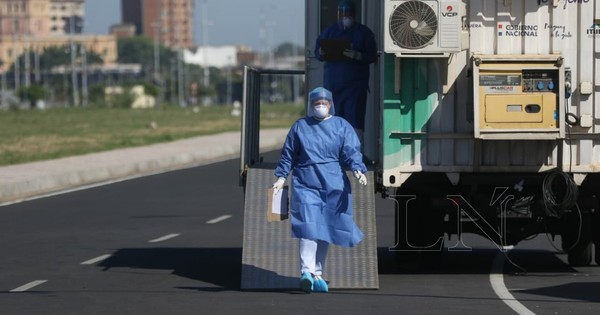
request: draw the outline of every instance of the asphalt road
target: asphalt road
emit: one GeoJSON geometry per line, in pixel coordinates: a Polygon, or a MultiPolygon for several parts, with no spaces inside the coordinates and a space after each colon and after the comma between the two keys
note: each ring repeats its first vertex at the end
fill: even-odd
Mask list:
{"type": "Polygon", "coordinates": [[[565,264],[566,255],[558,255],[545,235],[520,244],[504,256],[489,242],[474,236],[466,237],[465,242],[474,249],[467,252],[447,252],[440,267],[423,268],[413,265],[397,265],[387,248],[392,245],[394,209],[391,201],[377,198],[377,220],[379,254],[380,290],[343,290],[322,294],[305,294],[298,291],[250,292],[240,290],[244,194],[237,181],[238,160],[145,177],[46,198],[0,207],[0,314],[6,314],[221,314],[340,314],[515,314],[506,302],[522,305],[521,314],[598,314],[600,310],[600,267],[594,266],[574,269],[565,264]],[[503,301],[490,282],[492,266],[500,258],[506,258],[502,283],[516,300],[503,301]]]}

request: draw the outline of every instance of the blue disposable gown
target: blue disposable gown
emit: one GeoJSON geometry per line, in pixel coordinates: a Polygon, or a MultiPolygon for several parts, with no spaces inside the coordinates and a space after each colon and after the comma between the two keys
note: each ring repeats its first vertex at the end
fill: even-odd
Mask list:
{"type": "Polygon", "coordinates": [[[316,42],[315,49],[315,56],[322,61],[322,57],[319,52],[321,39],[341,39],[350,41],[352,49],[362,54],[362,60],[327,61],[324,65],[324,81],[323,86],[327,89],[332,92],[336,105],[336,115],[345,118],[355,128],[364,130],[364,118],[366,107],[369,79],[370,64],[376,61],[377,57],[377,49],[373,32],[367,27],[359,23],[354,23],[349,29],[342,29],[337,22],[328,27],[321,33],[316,42]]]}
{"type": "Polygon", "coordinates": [[[282,150],[281,157],[274,176],[286,178],[293,168],[290,210],[293,237],[315,240],[320,240],[346,247],[354,246],[362,240],[363,234],[353,220],[353,214],[351,186],[343,168],[345,166],[352,170],[359,170],[365,174],[366,168],[362,160],[359,140],[352,126],[344,119],[334,116],[328,119],[320,121],[312,117],[305,117],[295,122],[288,134],[282,150]]]}

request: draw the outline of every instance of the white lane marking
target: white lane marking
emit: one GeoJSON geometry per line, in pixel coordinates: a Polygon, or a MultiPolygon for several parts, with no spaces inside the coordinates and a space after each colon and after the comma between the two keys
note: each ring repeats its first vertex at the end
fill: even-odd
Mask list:
{"type": "Polygon", "coordinates": [[[42,284],[48,281],[46,280],[36,280],[31,282],[14,289],[13,289],[8,292],[23,292],[28,290],[34,287],[42,284]]]}
{"type": "Polygon", "coordinates": [[[232,215],[224,215],[219,217],[218,217],[214,219],[207,221],[206,224],[215,224],[228,219],[232,217],[232,215]]]}
{"type": "Polygon", "coordinates": [[[174,233],[172,234],[167,235],[151,240],[147,241],[150,243],[155,243],[165,241],[179,236],[181,234],[174,233]]]}
{"type": "Polygon", "coordinates": [[[514,311],[521,315],[535,315],[535,313],[531,311],[518,301],[509,291],[506,287],[504,283],[503,272],[503,267],[505,259],[505,253],[499,251],[494,260],[490,274],[490,282],[494,291],[498,297],[514,311]]]}
{"type": "Polygon", "coordinates": [[[223,161],[234,158],[234,156],[227,157],[218,157],[205,162],[197,162],[192,165],[180,166],[172,166],[175,168],[170,168],[163,170],[152,171],[147,173],[136,174],[122,177],[123,178],[110,179],[96,183],[83,185],[78,187],[68,188],[53,192],[40,194],[11,201],[0,203],[0,207],[7,206],[24,202],[40,199],[56,196],[73,192],[76,192],[112,184],[131,180],[140,178],[168,173],[177,170],[182,170],[189,169],[209,164],[223,161]]]}
{"type": "Polygon", "coordinates": [[[98,257],[86,261],[79,263],[82,265],[91,265],[104,260],[112,256],[109,254],[105,254],[107,255],[102,255],[98,257]]]}

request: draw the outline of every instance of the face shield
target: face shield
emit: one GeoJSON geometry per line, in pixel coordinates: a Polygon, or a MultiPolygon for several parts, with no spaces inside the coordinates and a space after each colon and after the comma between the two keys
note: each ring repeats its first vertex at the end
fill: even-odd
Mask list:
{"type": "Polygon", "coordinates": [[[338,6],[338,22],[341,27],[345,29],[351,27],[354,22],[355,16],[355,7],[353,2],[349,0],[342,0],[338,6]]]}
{"type": "Polygon", "coordinates": [[[334,103],[332,97],[332,93],[328,90],[322,87],[318,87],[313,90],[309,93],[309,98],[307,106],[307,116],[312,117],[317,117],[321,116],[317,112],[314,105],[320,105],[325,103],[319,101],[323,100],[327,100],[330,106],[328,112],[331,116],[335,114],[334,103]]]}

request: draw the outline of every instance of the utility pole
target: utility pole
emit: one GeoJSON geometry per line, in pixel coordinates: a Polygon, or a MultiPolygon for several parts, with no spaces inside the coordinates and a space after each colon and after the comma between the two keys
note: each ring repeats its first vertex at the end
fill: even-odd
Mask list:
{"type": "Polygon", "coordinates": [[[85,47],[82,43],[81,47],[82,77],[82,105],[83,107],[87,107],[88,103],[88,88],[87,67],[87,52],[85,47]]]}
{"type": "Polygon", "coordinates": [[[170,101],[171,103],[175,103],[175,88],[176,90],[175,83],[176,82],[175,77],[177,76],[176,67],[177,57],[175,58],[171,58],[170,63],[170,70],[169,68],[170,76],[170,101]]]}
{"type": "Polygon", "coordinates": [[[6,70],[4,71],[2,71],[1,78],[1,103],[3,106],[6,105],[6,87],[7,89],[6,82],[6,70]]]}
{"type": "Polygon", "coordinates": [[[26,21],[24,36],[23,34],[23,41],[24,49],[23,47],[24,55],[24,74],[25,88],[29,88],[31,84],[31,79],[30,75],[31,73],[30,50],[30,45],[29,40],[30,42],[29,33],[29,20],[26,21]]]}
{"type": "Polygon", "coordinates": [[[74,30],[75,24],[74,13],[72,12],[70,19],[70,43],[71,65],[72,91],[72,99],[74,108],[79,106],[78,85],[77,75],[76,68],[76,46],[74,42],[74,36],[75,28],[74,30]]]}
{"type": "Polygon", "coordinates": [[[161,26],[159,22],[153,22],[152,26],[154,30],[154,34],[153,38],[154,42],[154,48],[153,52],[154,54],[154,79],[158,81],[159,73],[160,69],[160,65],[159,44],[159,37],[158,39],[160,27],[161,26]]]}
{"type": "Polygon", "coordinates": [[[178,74],[178,100],[179,104],[181,107],[185,107],[184,94],[183,70],[183,51],[181,47],[179,47],[178,50],[177,72],[178,74]]]}
{"type": "Polygon", "coordinates": [[[231,105],[232,103],[232,73],[231,55],[228,59],[227,76],[227,94],[226,105],[231,105]]]}
{"type": "Polygon", "coordinates": [[[30,59],[30,51],[27,43],[25,43],[24,52],[24,81],[25,87],[29,88],[31,84],[30,71],[31,66],[30,59]]]}
{"type": "Polygon", "coordinates": [[[20,71],[19,52],[20,50],[15,49],[15,53],[16,55],[14,65],[14,74],[15,88],[15,92],[19,92],[18,91],[20,88],[20,75],[21,77],[20,71]]]}
{"type": "Polygon", "coordinates": [[[14,52],[15,56],[14,63],[14,85],[15,93],[17,93],[20,88],[20,67],[19,56],[21,41],[19,34],[20,30],[19,29],[19,22],[17,18],[13,17],[13,34],[14,52]]]}
{"type": "Polygon", "coordinates": [[[41,82],[40,65],[40,61],[38,48],[37,46],[34,50],[34,64],[35,70],[34,68],[35,76],[35,83],[39,85],[41,82]]]}
{"type": "MultiPolygon", "coordinates": [[[[160,73],[160,58],[159,43],[159,39],[161,27],[161,22],[153,22],[152,25],[154,33],[154,77],[154,82],[158,85],[159,89],[160,97],[159,95],[158,103],[160,104],[162,97],[163,92],[162,91],[162,81],[160,73]]],[[[160,4],[158,8],[161,8],[160,4]]]]}
{"type": "Polygon", "coordinates": [[[178,23],[175,28],[176,32],[175,36],[177,53],[177,70],[178,92],[178,103],[180,107],[185,107],[184,98],[183,75],[182,63],[183,55],[183,50],[181,42],[181,37],[179,33],[180,29],[180,25],[178,23]]]}
{"type": "Polygon", "coordinates": [[[202,5],[202,34],[203,56],[204,67],[203,78],[203,84],[205,88],[208,88],[210,81],[210,71],[208,63],[208,27],[209,25],[207,9],[207,0],[203,0],[202,5]]]}

